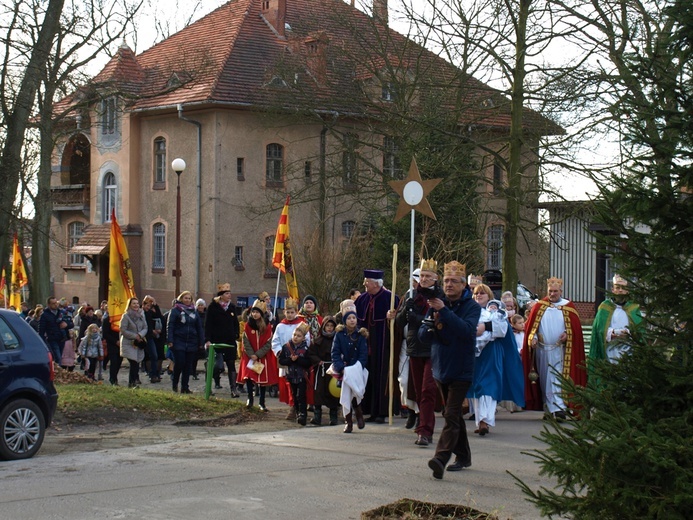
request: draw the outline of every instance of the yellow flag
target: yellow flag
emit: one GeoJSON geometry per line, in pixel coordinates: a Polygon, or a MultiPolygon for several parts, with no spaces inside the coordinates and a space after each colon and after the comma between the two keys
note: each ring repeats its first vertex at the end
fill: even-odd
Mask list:
{"type": "Polygon", "coordinates": [[[5,269],[3,266],[2,273],[0,280],[0,296],[2,299],[2,304],[4,308],[7,308],[7,299],[8,301],[5,269]]]}
{"type": "Polygon", "coordinates": [[[123,313],[125,312],[128,299],[136,296],[128,251],[115,215],[115,210],[112,211],[111,220],[108,295],[108,311],[110,319],[110,323],[113,330],[119,330],[119,323],[123,313]]]}
{"type": "Polygon", "coordinates": [[[9,305],[14,306],[17,311],[20,310],[22,298],[21,295],[21,288],[28,283],[27,275],[19,247],[17,235],[15,232],[13,242],[13,258],[11,276],[10,296],[9,305]]]}
{"type": "Polygon", "coordinates": [[[299,295],[297,281],[292,260],[289,233],[289,207],[290,197],[287,196],[285,204],[281,214],[275,238],[273,254],[273,266],[285,274],[288,295],[298,301],[299,295]]]}

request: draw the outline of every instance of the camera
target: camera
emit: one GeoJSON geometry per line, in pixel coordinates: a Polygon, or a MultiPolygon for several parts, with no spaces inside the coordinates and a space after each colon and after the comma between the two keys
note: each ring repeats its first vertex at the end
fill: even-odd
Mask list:
{"type": "Polygon", "coordinates": [[[439,286],[437,282],[431,287],[425,287],[419,286],[416,291],[425,298],[428,299],[432,299],[436,298],[439,299],[443,299],[445,295],[443,289],[439,286]]]}

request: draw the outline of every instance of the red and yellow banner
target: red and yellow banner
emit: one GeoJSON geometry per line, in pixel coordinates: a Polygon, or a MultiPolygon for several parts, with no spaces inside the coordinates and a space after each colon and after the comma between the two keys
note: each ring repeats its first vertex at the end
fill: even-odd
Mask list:
{"type": "Polygon", "coordinates": [[[13,306],[18,311],[20,310],[22,298],[21,295],[21,288],[28,284],[28,280],[27,275],[19,247],[17,234],[15,232],[13,240],[13,254],[10,291],[9,306],[13,306]]]}
{"type": "Polygon", "coordinates": [[[285,274],[288,295],[298,301],[299,295],[297,281],[292,260],[289,233],[289,206],[290,198],[288,195],[280,217],[276,234],[273,253],[273,266],[285,274]]]}
{"type": "Polygon", "coordinates": [[[108,311],[110,319],[110,323],[113,330],[119,330],[119,323],[123,313],[125,312],[128,299],[136,296],[128,251],[120,228],[117,222],[114,209],[111,216],[110,252],[109,261],[108,311]]]}

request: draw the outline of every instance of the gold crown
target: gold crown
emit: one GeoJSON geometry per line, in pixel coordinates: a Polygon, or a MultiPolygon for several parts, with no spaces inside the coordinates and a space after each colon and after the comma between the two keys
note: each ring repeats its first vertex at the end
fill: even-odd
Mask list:
{"type": "Polygon", "coordinates": [[[435,273],[437,273],[437,263],[438,262],[433,259],[422,259],[421,262],[419,269],[422,271],[429,271],[435,273]]]}
{"type": "Polygon", "coordinates": [[[218,284],[217,287],[217,292],[219,293],[230,292],[231,290],[231,288],[230,283],[224,283],[222,284],[218,284]]]}
{"type": "Polygon", "coordinates": [[[252,308],[256,308],[260,310],[263,314],[266,313],[266,305],[264,301],[259,299],[253,303],[252,308]]]}
{"type": "Polygon", "coordinates": [[[266,291],[264,291],[260,293],[258,297],[262,300],[263,300],[270,296],[269,295],[266,291]]]}
{"type": "Polygon", "coordinates": [[[627,287],[628,283],[627,280],[620,275],[619,274],[615,274],[613,278],[613,285],[617,285],[625,287],[627,287]]]}
{"type": "Polygon", "coordinates": [[[307,334],[310,329],[309,325],[307,323],[303,322],[297,326],[295,330],[302,332],[304,336],[307,334]]]}
{"type": "Polygon", "coordinates": [[[444,264],[444,276],[455,276],[459,277],[464,280],[466,280],[466,265],[460,263],[456,261],[452,261],[444,264]]]}
{"type": "Polygon", "coordinates": [[[478,275],[470,274],[468,277],[467,283],[470,285],[478,285],[483,283],[483,279],[482,277],[478,275]]]}
{"type": "Polygon", "coordinates": [[[547,279],[547,286],[558,285],[561,289],[563,286],[563,279],[555,277],[550,277],[552,278],[547,279]]]}
{"type": "Polygon", "coordinates": [[[285,310],[287,309],[291,309],[298,310],[298,302],[294,299],[290,297],[286,299],[285,304],[285,310]]]}

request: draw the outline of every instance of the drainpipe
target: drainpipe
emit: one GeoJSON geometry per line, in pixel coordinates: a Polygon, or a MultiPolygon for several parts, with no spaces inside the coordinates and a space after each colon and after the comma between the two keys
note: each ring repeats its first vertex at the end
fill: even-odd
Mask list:
{"type": "Polygon", "coordinates": [[[201,133],[202,129],[202,125],[199,121],[193,120],[183,116],[183,104],[177,104],[178,115],[179,119],[194,125],[197,127],[197,200],[196,211],[197,215],[196,224],[196,246],[195,269],[195,298],[198,298],[200,293],[200,277],[201,233],[201,159],[202,136],[201,133]]]}

